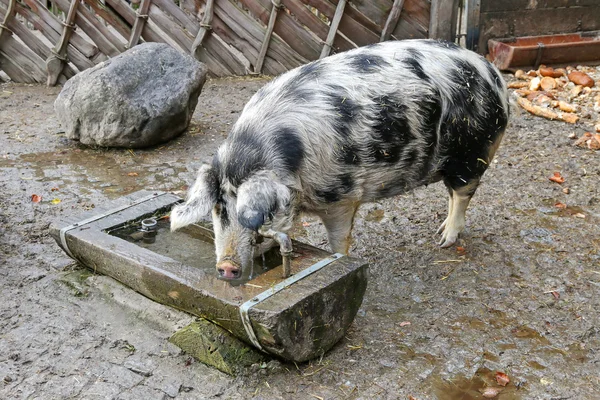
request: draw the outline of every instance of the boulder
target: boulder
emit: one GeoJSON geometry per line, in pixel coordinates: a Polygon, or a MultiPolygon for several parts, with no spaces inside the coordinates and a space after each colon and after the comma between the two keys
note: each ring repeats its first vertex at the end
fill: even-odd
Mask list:
{"type": "Polygon", "coordinates": [[[207,67],[190,56],[179,52],[166,44],[156,43],[145,43],[134,47],[116,57],[109,59],[91,68],[81,72],[66,82],[54,105],[57,115],[69,138],[78,140],[87,145],[115,147],[141,148],[165,142],[179,135],[188,127],[207,74],[207,67]]]}

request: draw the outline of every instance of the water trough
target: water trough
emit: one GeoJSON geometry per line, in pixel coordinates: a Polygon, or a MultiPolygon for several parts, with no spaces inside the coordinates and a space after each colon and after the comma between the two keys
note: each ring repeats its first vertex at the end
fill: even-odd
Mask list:
{"type": "Polygon", "coordinates": [[[168,230],[168,215],[172,207],[183,200],[172,193],[142,191],[123,198],[103,210],[95,210],[87,215],[67,217],[51,225],[50,230],[52,235],[65,252],[95,272],[110,276],[136,291],[156,301],[207,319],[221,326],[238,338],[266,353],[292,361],[301,362],[321,355],[342,338],[352,322],[361,304],[367,284],[367,264],[359,259],[330,253],[294,240],[290,277],[283,279],[283,268],[278,249],[274,249],[255,261],[254,276],[247,270],[238,281],[230,282],[218,279],[214,267],[215,260],[212,229],[202,222],[174,233],[168,230]]]}

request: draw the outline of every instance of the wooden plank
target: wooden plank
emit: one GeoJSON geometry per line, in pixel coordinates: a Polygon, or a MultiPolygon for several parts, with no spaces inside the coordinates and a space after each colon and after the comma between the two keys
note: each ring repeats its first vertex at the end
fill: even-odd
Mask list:
{"type": "Polygon", "coordinates": [[[216,34],[212,34],[207,36],[202,45],[203,51],[198,52],[198,60],[206,64],[213,76],[221,77],[233,74],[234,75],[243,75],[248,74],[250,62],[248,61],[248,68],[236,57],[231,52],[231,50],[227,44],[216,34]]]}
{"type": "MultiPolygon", "coordinates": [[[[94,42],[101,52],[108,56],[113,57],[126,50],[124,42],[115,35],[104,23],[100,22],[94,14],[85,7],[79,7],[75,22],[94,42]]],[[[64,12],[68,10],[69,5],[67,0],[53,0],[53,3],[57,5],[58,8],[64,12]]]]}
{"type": "Polygon", "coordinates": [[[14,18],[15,10],[16,0],[8,0],[7,9],[2,19],[2,23],[0,23],[0,49],[2,45],[2,36],[8,36],[12,34],[8,29],[8,24],[14,18]]]}
{"type": "Polygon", "coordinates": [[[321,53],[319,57],[321,59],[328,56],[330,54],[333,42],[338,30],[340,22],[343,16],[346,4],[346,0],[340,0],[337,5],[335,13],[332,20],[331,19],[330,27],[327,38],[325,42],[321,53]]]}
{"type": "Polygon", "coordinates": [[[75,27],[74,23],[79,3],[79,0],[72,0],[65,20],[63,24],[63,30],[59,41],[51,52],[52,54],[46,59],[46,68],[48,72],[47,80],[46,84],[49,86],[55,86],[58,80],[58,78],[65,64],[67,64],[66,53],[67,47],[75,27]]]}
{"type": "Polygon", "coordinates": [[[118,14],[112,9],[108,7],[100,0],[84,0],[86,4],[88,4],[97,15],[102,18],[105,22],[109,24],[124,38],[129,38],[131,35],[131,26],[118,14]]]}
{"type": "Polygon", "coordinates": [[[588,7],[599,6],[598,0],[539,0],[535,1],[527,0],[505,0],[501,1],[483,1],[481,5],[481,12],[488,12],[519,11],[521,10],[532,9],[564,8],[567,7],[588,7]]]}
{"type": "Polygon", "coordinates": [[[483,53],[487,52],[487,41],[492,38],[512,37],[567,33],[582,31],[593,31],[600,30],[600,6],[595,7],[585,7],[554,9],[523,10],[506,12],[490,13],[482,13],[480,19],[480,28],[483,33],[478,40],[479,50],[483,53]]]}
{"type": "MultiPolygon", "coordinates": [[[[305,6],[297,0],[283,0],[283,3],[293,16],[301,24],[307,27],[309,31],[308,34],[313,35],[322,42],[324,42],[327,36],[328,30],[328,25],[314,14],[305,6]]],[[[354,48],[354,44],[341,35],[337,35],[332,46],[337,52],[344,51],[354,48]]],[[[318,55],[320,53],[320,49],[317,52],[318,55]]]]}
{"type": "MultiPolygon", "coordinates": [[[[35,35],[34,31],[29,29],[23,24],[16,19],[11,19],[8,26],[23,43],[39,57],[43,60],[47,59],[51,53],[50,49],[47,46],[39,37],[35,35]]],[[[66,64],[62,72],[67,79],[75,75],[76,71],[68,64],[66,64]]]]}
{"type": "Polygon", "coordinates": [[[381,34],[380,39],[380,43],[389,39],[393,31],[395,30],[401,15],[402,9],[404,5],[404,0],[394,0],[393,6],[385,23],[384,28],[381,34]]]}
{"type": "Polygon", "coordinates": [[[456,35],[456,29],[458,9],[458,0],[432,0],[431,5],[429,31],[429,38],[446,40],[454,42],[456,35]]]}
{"type": "MultiPolygon", "coordinates": [[[[274,32],[295,51],[308,60],[313,60],[318,58],[322,45],[320,39],[306,30],[299,22],[286,12],[280,12],[277,17],[277,20],[274,26],[274,32]]],[[[239,0],[255,17],[268,26],[270,15],[269,11],[272,5],[272,0],[239,0]]],[[[307,12],[311,13],[306,7],[302,6],[307,12]]]]}
{"type": "MultiPolygon", "coordinates": [[[[346,8],[345,13],[345,17],[342,22],[341,26],[344,27],[344,21],[348,19],[347,23],[349,28],[356,29],[361,32],[365,30],[372,32],[376,39],[375,39],[369,43],[376,43],[382,31],[383,24],[380,25],[370,19],[352,7],[352,2],[349,7],[346,8]]],[[[339,0],[299,0],[303,3],[309,6],[317,9],[330,20],[333,18],[338,1],[339,0]]],[[[350,31],[346,32],[344,29],[340,29],[343,33],[350,37],[349,35],[350,31]]],[[[390,5],[387,9],[391,8],[391,0],[389,0],[390,5]]]]}
{"type": "Polygon", "coordinates": [[[214,14],[214,0],[207,0],[206,6],[204,12],[198,31],[191,48],[191,54],[197,59],[199,59],[201,46],[204,41],[206,36],[211,29],[211,24],[214,14]]]}
{"type": "MultiPolygon", "coordinates": [[[[56,24],[48,24],[47,21],[41,18],[30,9],[17,4],[17,13],[21,15],[26,19],[52,43],[58,42],[60,36],[57,30],[54,29],[59,22],[55,20],[56,24]]],[[[81,71],[94,66],[94,63],[76,48],[70,44],[67,48],[67,58],[81,71]]]]}
{"type": "MultiPolygon", "coordinates": [[[[215,20],[213,24],[215,31],[219,30],[221,38],[239,50],[250,60],[255,60],[258,55],[258,49],[262,40],[263,34],[259,24],[247,14],[227,0],[217,0],[215,8],[215,20]]],[[[276,75],[308,62],[308,60],[302,57],[283,42],[278,37],[274,37],[271,46],[271,51],[265,61],[265,73],[276,75]]]]}
{"type": "Polygon", "coordinates": [[[3,40],[3,46],[0,51],[4,57],[8,60],[6,73],[16,82],[33,83],[41,83],[45,81],[46,73],[44,60],[42,59],[24,45],[16,40],[13,36],[6,35],[3,40]],[[19,66],[15,69],[12,64],[19,66]]]}
{"type": "Polygon", "coordinates": [[[12,81],[20,83],[28,83],[32,84],[37,83],[30,74],[26,72],[21,68],[19,64],[9,58],[0,50],[0,70],[5,72],[9,77],[12,81]]]}
{"type": "MultiPolygon", "coordinates": [[[[193,41],[193,37],[189,33],[185,31],[178,25],[165,13],[161,9],[154,5],[152,5],[148,11],[149,19],[148,23],[155,23],[158,28],[166,35],[160,35],[160,41],[165,42],[173,46],[174,44],[185,52],[189,54],[193,41]]],[[[151,41],[157,41],[156,39],[151,41]]]]}
{"type": "Polygon", "coordinates": [[[133,26],[131,35],[129,39],[127,47],[130,48],[138,44],[142,30],[148,17],[148,9],[150,8],[151,0],[141,0],[141,4],[136,12],[136,18],[133,26]]]}
{"type": "MultiPolygon", "coordinates": [[[[211,38],[217,35],[213,34],[207,36],[203,41],[203,48],[210,53],[210,57],[204,55],[198,59],[207,64],[211,73],[217,76],[223,76],[231,74],[242,75],[247,73],[247,67],[251,64],[246,58],[240,59],[243,55],[239,52],[235,52],[220,38],[213,40],[211,38]]],[[[197,37],[199,30],[199,26],[198,21],[190,17],[184,12],[173,2],[169,0],[154,0],[152,3],[160,8],[168,14],[193,37],[197,37]]]]}
{"type": "MultiPolygon", "coordinates": [[[[23,0],[28,7],[51,27],[58,34],[59,38],[62,31],[62,25],[52,13],[37,0],[23,0]]],[[[71,45],[84,55],[86,58],[91,59],[98,54],[99,50],[94,44],[89,42],[76,32],[73,32],[70,37],[69,44],[71,45]]]]}
{"type": "MultiPolygon", "coordinates": [[[[149,19],[142,29],[142,36],[145,41],[164,43],[166,43],[175,48],[180,47],[180,44],[175,41],[169,36],[165,35],[153,20],[149,19]]],[[[132,26],[134,24],[136,17],[135,11],[129,6],[129,4],[122,0],[105,0],[115,11],[123,19],[132,26]]],[[[152,7],[150,7],[150,14],[152,11],[152,7]]],[[[130,37],[129,33],[126,37],[130,37]]]]}
{"type": "Polygon", "coordinates": [[[254,73],[258,74],[262,73],[263,63],[268,50],[269,45],[272,36],[273,30],[277,16],[281,7],[281,0],[272,0],[272,7],[270,12],[268,24],[265,33],[264,37],[256,62],[255,61],[254,73]]]}
{"type": "Polygon", "coordinates": [[[375,23],[380,26],[384,26],[386,20],[390,10],[392,6],[392,0],[353,0],[351,4],[358,12],[362,14],[375,23]]]}

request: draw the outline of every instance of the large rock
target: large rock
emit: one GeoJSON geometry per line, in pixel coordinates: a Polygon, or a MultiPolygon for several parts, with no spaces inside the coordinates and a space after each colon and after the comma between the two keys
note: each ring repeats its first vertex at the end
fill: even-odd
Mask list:
{"type": "Polygon", "coordinates": [[[165,142],[179,135],[188,127],[203,85],[206,79],[207,69],[205,65],[165,44],[153,43],[146,43],[134,47],[118,56],[101,63],[76,75],[65,84],[54,105],[59,119],[66,131],[67,136],[88,145],[140,148],[165,142]]]}

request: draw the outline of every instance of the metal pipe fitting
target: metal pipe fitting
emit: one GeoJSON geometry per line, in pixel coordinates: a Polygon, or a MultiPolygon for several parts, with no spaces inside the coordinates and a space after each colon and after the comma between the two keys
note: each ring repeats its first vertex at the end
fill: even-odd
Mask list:
{"type": "Polygon", "coordinates": [[[144,219],[141,223],[143,235],[142,239],[143,239],[144,243],[150,244],[155,242],[158,228],[157,224],[157,220],[153,218],[149,218],[148,219],[144,219]]]}
{"type": "Polygon", "coordinates": [[[291,273],[291,258],[293,251],[292,243],[290,237],[285,233],[276,231],[271,228],[270,224],[266,224],[259,228],[258,232],[261,236],[273,239],[279,244],[280,248],[280,253],[282,257],[283,269],[283,278],[288,278],[291,273]]]}

